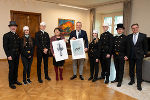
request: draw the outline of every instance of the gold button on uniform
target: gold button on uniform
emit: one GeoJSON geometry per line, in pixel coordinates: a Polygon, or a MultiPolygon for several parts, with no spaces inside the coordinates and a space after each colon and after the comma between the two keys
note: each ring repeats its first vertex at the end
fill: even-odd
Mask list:
{"type": "Polygon", "coordinates": [[[30,51],[26,51],[29,53],[30,53],[30,51]]]}

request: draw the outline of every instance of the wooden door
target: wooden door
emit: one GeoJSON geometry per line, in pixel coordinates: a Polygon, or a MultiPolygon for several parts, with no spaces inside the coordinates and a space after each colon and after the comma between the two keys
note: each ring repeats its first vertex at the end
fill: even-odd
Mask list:
{"type": "MultiPolygon", "coordinates": [[[[24,25],[25,26],[29,26],[30,34],[34,39],[35,37],[35,33],[39,31],[39,27],[41,20],[41,14],[39,13],[28,12],[16,11],[11,10],[10,12],[11,14],[11,19],[12,21],[16,21],[17,25],[18,25],[17,32],[20,37],[22,37],[24,35],[23,30],[24,25]]],[[[35,57],[36,55],[36,50],[34,53],[35,57]]]]}

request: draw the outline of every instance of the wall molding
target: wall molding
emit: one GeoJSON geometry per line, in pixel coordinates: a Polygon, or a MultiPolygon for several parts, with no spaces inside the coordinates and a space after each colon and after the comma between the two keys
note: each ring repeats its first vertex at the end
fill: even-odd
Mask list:
{"type": "Polygon", "coordinates": [[[0,59],[0,61],[7,61],[7,59],[0,59]]]}

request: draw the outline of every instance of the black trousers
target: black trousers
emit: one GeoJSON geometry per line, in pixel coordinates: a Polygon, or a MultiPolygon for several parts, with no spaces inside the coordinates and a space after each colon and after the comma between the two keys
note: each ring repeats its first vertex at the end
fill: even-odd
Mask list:
{"type": "Polygon", "coordinates": [[[139,59],[133,58],[134,59],[129,59],[129,74],[131,81],[135,81],[135,64],[136,66],[136,73],[137,81],[137,85],[141,85],[142,79],[142,68],[143,58],[139,59]]]}
{"type": "Polygon", "coordinates": [[[114,63],[116,71],[116,79],[118,82],[122,82],[123,80],[124,71],[124,67],[125,61],[123,56],[118,56],[114,55],[114,63]]]}
{"type": "Polygon", "coordinates": [[[108,79],[110,75],[110,68],[111,60],[111,56],[110,58],[106,58],[106,55],[101,55],[100,57],[101,69],[102,69],[101,76],[104,77],[106,76],[108,79]]]}
{"type": "Polygon", "coordinates": [[[96,59],[92,58],[90,58],[90,73],[92,78],[94,74],[94,78],[97,78],[98,77],[99,69],[99,62],[96,62],[96,59]],[[95,75],[94,73],[95,71],[95,75]]]}
{"type": "Polygon", "coordinates": [[[12,56],[12,60],[8,60],[9,68],[9,73],[8,77],[9,81],[9,85],[16,83],[14,82],[17,81],[18,76],[18,72],[19,58],[19,54],[16,54],[15,56],[15,54],[12,56]]]}
{"type": "Polygon", "coordinates": [[[48,77],[48,54],[45,54],[41,51],[37,51],[37,70],[38,80],[41,80],[41,65],[42,59],[43,57],[44,65],[44,69],[45,77],[48,77]]]}
{"type": "Polygon", "coordinates": [[[33,57],[29,58],[25,57],[26,56],[21,56],[22,61],[23,65],[23,81],[26,81],[26,75],[28,80],[30,77],[31,67],[33,59],[33,57]]]}

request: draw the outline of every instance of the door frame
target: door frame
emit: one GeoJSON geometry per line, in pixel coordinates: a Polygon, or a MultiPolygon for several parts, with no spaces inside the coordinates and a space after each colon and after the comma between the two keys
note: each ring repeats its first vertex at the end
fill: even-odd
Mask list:
{"type": "Polygon", "coordinates": [[[28,15],[29,14],[36,15],[40,16],[40,19],[39,19],[41,23],[41,13],[37,13],[31,12],[20,11],[10,10],[10,18],[12,22],[14,19],[14,14],[23,14],[28,15]]]}

